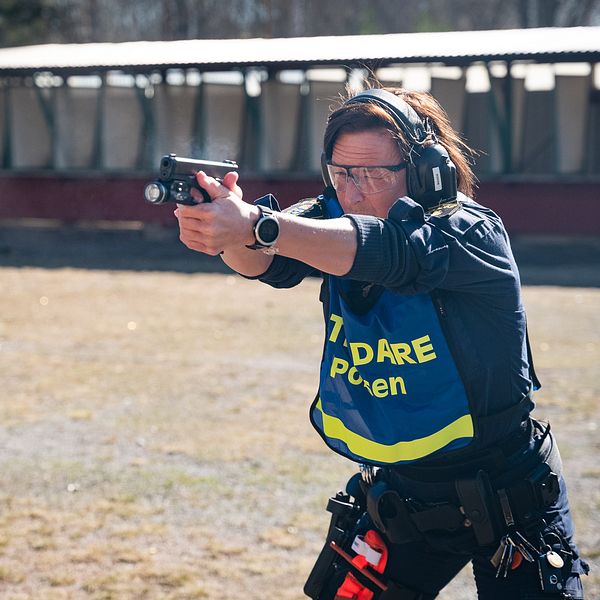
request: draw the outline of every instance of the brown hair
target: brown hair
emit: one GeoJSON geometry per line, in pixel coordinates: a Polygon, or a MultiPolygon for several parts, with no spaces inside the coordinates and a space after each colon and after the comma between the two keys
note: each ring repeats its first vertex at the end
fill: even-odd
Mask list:
{"type": "MultiPolygon", "coordinates": [[[[475,153],[461,138],[451,125],[447,114],[437,101],[429,93],[412,91],[401,88],[383,88],[399,97],[412,107],[423,122],[428,121],[438,141],[447,151],[456,168],[458,190],[472,198],[476,182],[471,166],[475,153]]],[[[366,102],[365,103],[343,104],[330,114],[324,136],[324,149],[327,159],[331,159],[334,143],[341,133],[358,132],[377,128],[388,130],[398,142],[402,153],[408,157],[411,148],[403,130],[387,111],[374,103],[366,102]]],[[[349,94],[345,100],[349,99],[354,94],[349,94]]]]}

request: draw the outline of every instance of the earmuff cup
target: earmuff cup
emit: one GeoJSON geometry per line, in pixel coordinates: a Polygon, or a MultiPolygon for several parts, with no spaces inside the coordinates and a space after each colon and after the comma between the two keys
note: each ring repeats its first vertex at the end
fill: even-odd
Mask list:
{"type": "Polygon", "coordinates": [[[456,168],[444,147],[440,143],[435,143],[426,147],[418,149],[417,154],[407,168],[407,190],[410,197],[428,210],[443,203],[457,198],[457,181],[456,168]]]}

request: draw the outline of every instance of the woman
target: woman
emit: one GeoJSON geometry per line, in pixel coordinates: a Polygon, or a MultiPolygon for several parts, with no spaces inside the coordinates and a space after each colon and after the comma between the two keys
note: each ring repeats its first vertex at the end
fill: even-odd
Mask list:
{"type": "Polygon", "coordinates": [[[572,540],[572,522],[557,448],[549,427],[530,418],[536,381],[529,353],[518,272],[501,218],[472,200],[474,179],[469,162],[470,152],[450,125],[444,111],[429,94],[395,90],[368,90],[346,100],[329,118],[324,138],[323,171],[326,188],[321,197],[279,213],[275,204],[250,206],[242,201],[236,173],[229,173],[221,184],[199,172],[198,181],[214,201],[176,210],[183,242],[192,249],[220,256],[235,271],[275,287],[291,287],[315,271],[324,275],[322,294],[326,327],[319,391],[311,410],[311,422],[330,449],[360,464],[364,478],[352,494],[361,500],[364,509],[347,537],[348,544],[328,569],[321,590],[309,592],[319,598],[433,598],[471,560],[480,598],[584,598],[579,575],[588,571],[572,540]]]}

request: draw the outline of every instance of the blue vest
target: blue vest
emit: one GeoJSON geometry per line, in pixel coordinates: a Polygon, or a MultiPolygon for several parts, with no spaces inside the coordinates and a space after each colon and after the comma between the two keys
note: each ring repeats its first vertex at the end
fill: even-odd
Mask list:
{"type": "Polygon", "coordinates": [[[467,446],[474,438],[474,428],[466,392],[447,344],[433,300],[429,294],[401,295],[385,289],[372,308],[363,315],[352,311],[340,293],[344,280],[329,277],[330,297],[325,346],[321,365],[319,393],[311,409],[311,421],[324,440],[333,450],[355,461],[382,465],[413,462],[433,454],[467,446]]]}

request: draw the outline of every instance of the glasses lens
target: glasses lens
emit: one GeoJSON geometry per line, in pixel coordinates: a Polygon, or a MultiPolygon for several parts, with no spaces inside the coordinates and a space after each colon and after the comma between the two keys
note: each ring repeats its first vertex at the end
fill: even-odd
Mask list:
{"type": "Polygon", "coordinates": [[[332,165],[327,165],[328,173],[334,188],[339,191],[345,189],[347,182],[347,171],[345,168],[332,165]]]}
{"type": "Polygon", "coordinates": [[[355,184],[360,191],[366,194],[370,194],[386,190],[393,186],[398,179],[398,173],[382,167],[356,167],[351,169],[351,176],[355,184]]]}
{"type": "Polygon", "coordinates": [[[329,176],[336,191],[344,191],[347,186],[349,176],[358,190],[364,194],[371,194],[386,190],[392,187],[397,183],[400,172],[399,170],[392,170],[386,167],[343,167],[328,164],[327,167],[329,176]]]}

